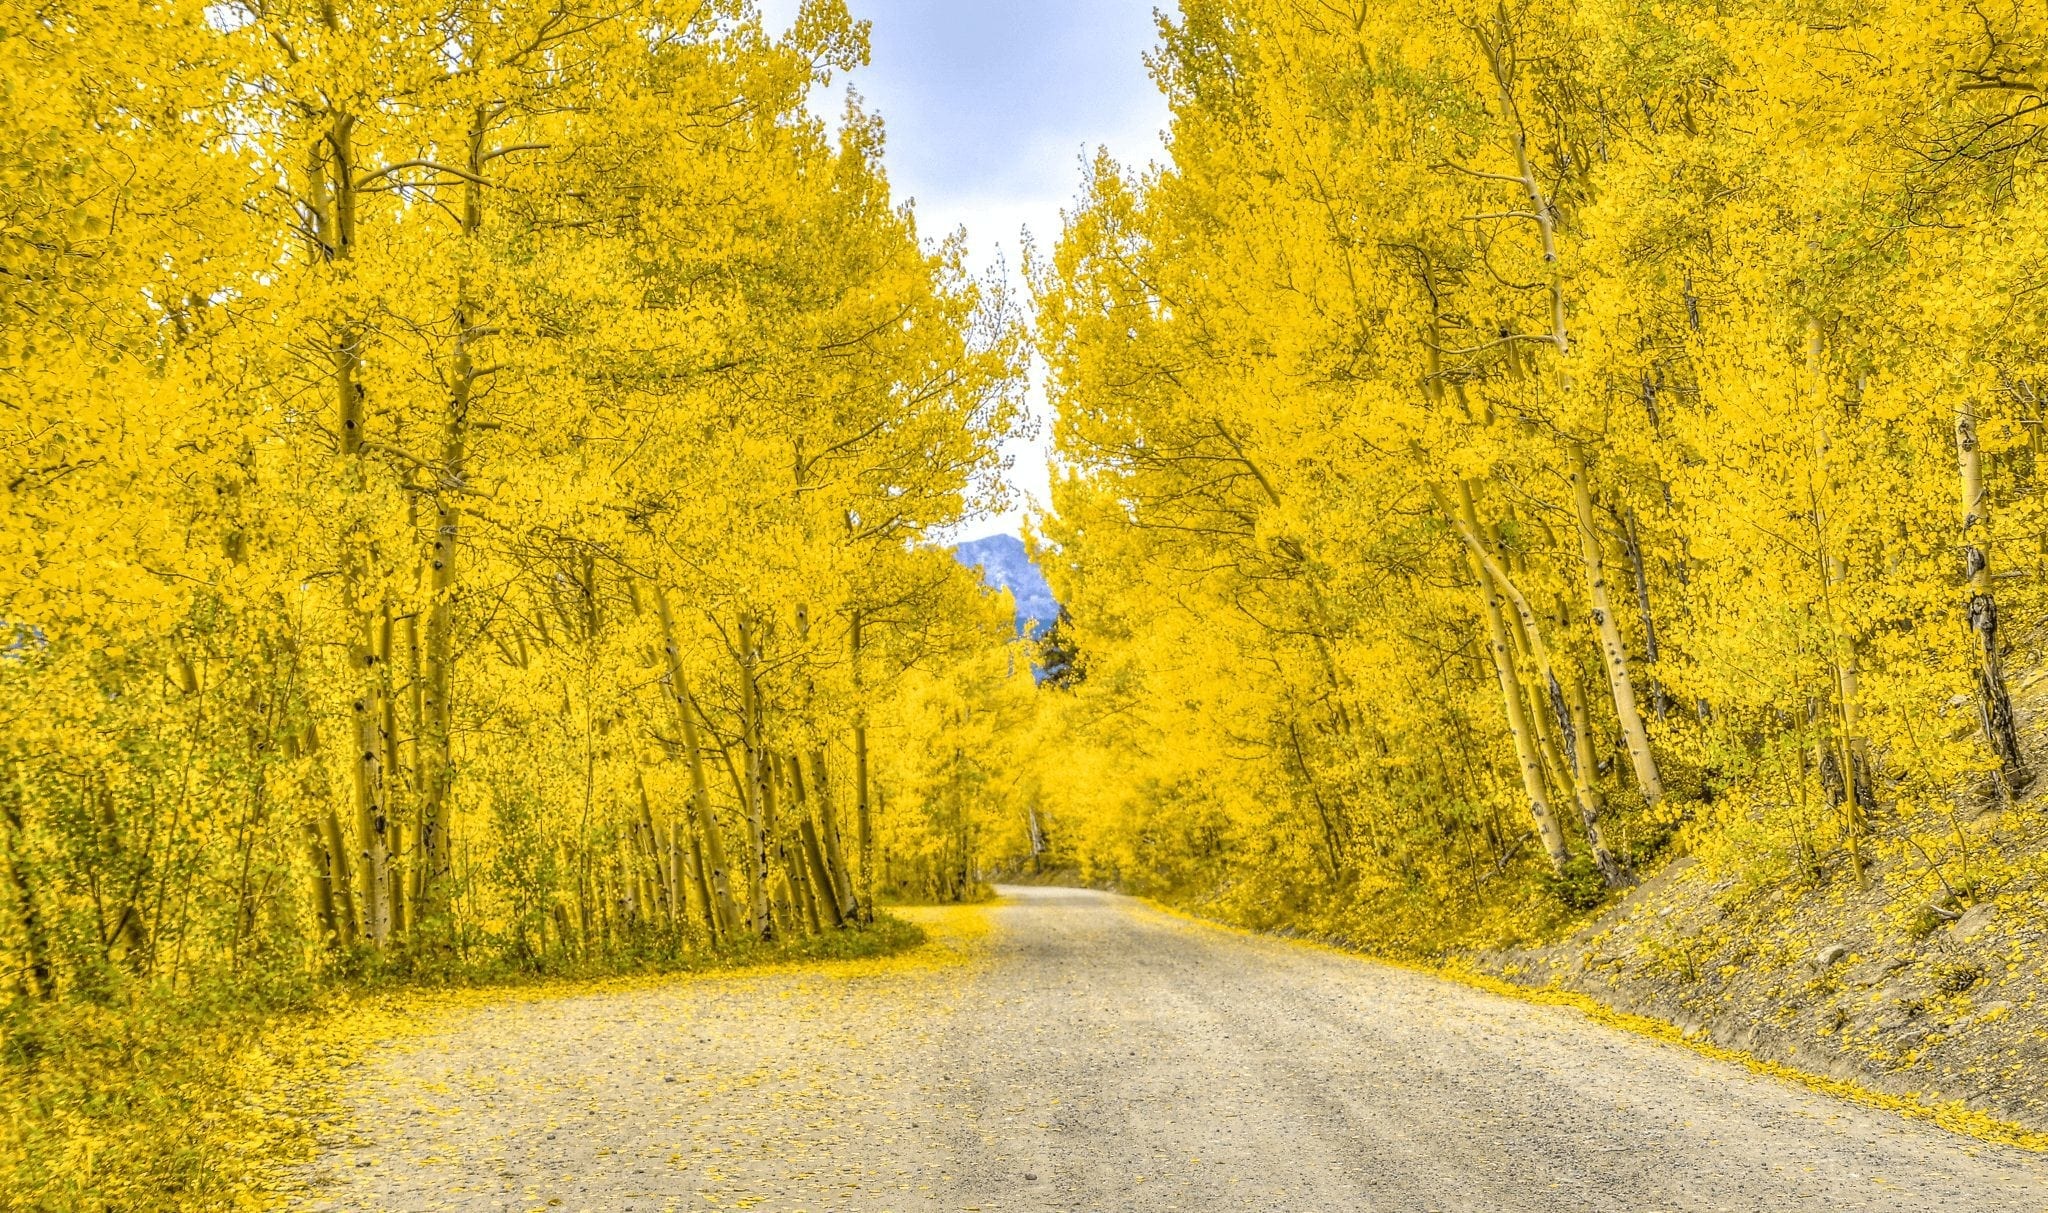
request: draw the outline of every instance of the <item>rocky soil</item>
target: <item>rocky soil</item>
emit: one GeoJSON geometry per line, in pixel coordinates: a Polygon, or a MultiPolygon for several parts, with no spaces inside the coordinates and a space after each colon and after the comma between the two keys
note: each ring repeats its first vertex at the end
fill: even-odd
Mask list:
{"type": "Polygon", "coordinates": [[[1810,884],[1745,889],[1687,858],[1672,862],[1598,919],[1553,946],[1487,953],[1474,958],[1478,969],[1520,984],[1577,990],[1617,1009],[1662,1019],[1713,1042],[1811,1073],[1845,1079],[1884,1093],[1967,1107],[2037,1132],[2048,1131],[2048,673],[2037,652],[2016,699],[2031,764],[2042,775],[2011,804],[1988,782],[1961,795],[1939,840],[1905,843],[1904,824],[1880,813],[1873,848],[1890,857],[1871,865],[1862,888],[1844,871],[1810,884]]]}
{"type": "Polygon", "coordinates": [[[2019,890],[1963,908],[1956,918],[1921,932],[1918,921],[1894,928],[1898,897],[1881,885],[1864,893],[1749,897],[1707,878],[1689,859],[1672,864],[1593,925],[1551,947],[1481,955],[1480,969],[1528,986],[1554,986],[1585,993],[1617,1009],[1663,1019],[1717,1044],[1812,1073],[1854,1081],[1877,1091],[1937,1102],[1959,1101],[2001,1120],[2048,1132],[2048,910],[2038,889],[2019,890]]]}

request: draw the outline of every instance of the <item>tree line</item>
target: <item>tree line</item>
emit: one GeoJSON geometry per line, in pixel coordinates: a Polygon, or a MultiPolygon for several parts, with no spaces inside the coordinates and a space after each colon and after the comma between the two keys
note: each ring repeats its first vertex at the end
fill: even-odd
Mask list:
{"type": "Polygon", "coordinates": [[[2035,645],[2048,527],[2041,511],[2043,83],[2048,23],[2029,5],[1542,0],[1375,4],[1184,0],[1153,67],[1172,107],[1168,162],[1143,173],[1097,159],[1059,243],[1032,268],[1064,467],[1042,543],[1088,674],[1049,724],[1067,756],[1043,795],[1079,864],[1143,887],[1208,890],[1246,917],[1322,915],[1399,945],[1498,937],[1624,888],[1678,836],[1754,878],[1824,883],[1891,866],[1947,912],[1969,895],[1973,858],[1955,814],[2018,796],[2035,776],[2016,725],[2011,652],[2035,645]]]}
{"type": "Polygon", "coordinates": [[[810,90],[866,59],[866,30],[835,0],[808,3],[788,33],[771,33],[746,1],[148,0],[138,6],[6,4],[0,29],[0,464],[8,521],[0,537],[0,963],[18,998],[111,997],[123,989],[285,982],[379,966],[503,963],[536,967],[811,934],[869,918],[879,883],[936,880],[923,855],[927,705],[1007,646],[1000,610],[930,537],[994,499],[1024,351],[1014,306],[966,270],[960,241],[924,242],[882,174],[880,121],[852,105],[835,133],[805,110],[810,90]]]}

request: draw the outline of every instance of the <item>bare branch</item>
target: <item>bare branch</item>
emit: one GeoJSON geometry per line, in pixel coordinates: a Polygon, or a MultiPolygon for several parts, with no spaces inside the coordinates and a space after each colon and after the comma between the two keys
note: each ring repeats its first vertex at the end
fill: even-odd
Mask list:
{"type": "Polygon", "coordinates": [[[464,170],[427,160],[409,160],[380,168],[359,177],[353,185],[358,190],[368,189],[381,179],[404,170],[417,168],[445,174],[486,187],[492,187],[497,184],[464,170]]]}

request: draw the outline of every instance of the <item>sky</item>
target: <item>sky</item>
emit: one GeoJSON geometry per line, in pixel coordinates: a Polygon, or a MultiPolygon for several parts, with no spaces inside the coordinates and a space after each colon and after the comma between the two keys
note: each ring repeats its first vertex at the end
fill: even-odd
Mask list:
{"type": "MultiPolygon", "coordinates": [[[[1168,111],[1143,62],[1158,38],[1153,0],[847,0],[855,16],[872,22],[872,63],[812,99],[813,110],[836,121],[850,85],[886,123],[886,164],[896,197],[914,200],[921,234],[932,240],[964,227],[978,269],[1005,265],[1022,300],[1020,231],[1028,228],[1041,248],[1049,248],[1060,232],[1060,212],[1076,196],[1083,162],[1102,146],[1127,165],[1159,160],[1168,111]]],[[[1036,440],[1016,439],[1005,447],[1020,508],[1004,516],[969,523],[957,538],[1019,531],[1023,507],[1046,502],[1048,423],[1040,373],[1034,370],[1030,402],[1041,422],[1036,440]]],[[[761,0],[769,25],[785,28],[797,11],[798,0],[761,0]]]]}

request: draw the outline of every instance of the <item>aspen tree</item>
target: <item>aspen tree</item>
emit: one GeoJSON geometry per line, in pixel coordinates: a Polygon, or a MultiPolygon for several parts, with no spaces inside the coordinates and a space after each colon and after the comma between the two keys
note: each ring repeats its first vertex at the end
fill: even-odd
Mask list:
{"type": "Polygon", "coordinates": [[[730,872],[718,823],[713,815],[694,703],[682,667],[675,639],[674,617],[665,591],[657,584],[652,590],[661,627],[666,686],[681,729],[685,758],[690,769],[692,810],[698,829],[692,841],[701,848],[696,863],[708,895],[706,899],[718,934],[729,937],[742,928],[731,893],[730,872]]]}
{"type": "Polygon", "coordinates": [[[767,753],[763,736],[763,709],[756,672],[761,656],[753,620],[744,612],[738,621],[736,658],[741,694],[741,745],[744,763],[743,794],[749,834],[748,895],[752,930],[765,939],[773,933],[768,901],[768,877],[771,840],[767,818],[772,756],[767,753]]]}
{"type": "Polygon", "coordinates": [[[1597,529],[1584,449],[1573,447],[1572,485],[1592,619],[1598,634],[1600,655],[1608,676],[1610,691],[1638,786],[1648,806],[1654,808],[1663,797],[1664,789],[1630,677],[1625,649],[1608,590],[1600,533],[1597,529]]]}
{"type": "MultiPolygon", "coordinates": [[[[810,758],[811,782],[817,804],[817,815],[822,824],[820,831],[828,864],[838,894],[841,917],[853,921],[861,920],[863,912],[858,889],[844,860],[837,813],[831,794],[824,750],[812,750],[810,758]]],[[[792,772],[798,770],[792,758],[792,772]]]]}
{"type": "MultiPolygon", "coordinates": [[[[2011,12],[1963,22],[1889,6],[1825,28],[1688,5],[1675,23],[1609,4],[1377,9],[1342,24],[1269,0],[1207,0],[1171,24],[1158,72],[1173,111],[1172,162],[1142,175],[1098,159],[1058,246],[1032,269],[1066,478],[1046,535],[1074,637],[1117,681],[1075,691],[1076,718],[1115,721],[1096,736],[1061,731],[1065,766],[1104,782],[1055,779],[1054,833],[1121,878],[1306,902],[1303,914],[1397,933],[1399,888],[1470,898],[1468,831],[1509,765],[1565,791],[1616,839],[1663,838],[1684,812],[1694,835],[1760,866],[1811,847],[1770,791],[1781,774],[1839,773],[1851,839],[1864,851],[1899,847],[1915,804],[1974,768],[1968,748],[1923,727],[1982,673],[1981,640],[1963,652],[1951,576],[1931,554],[1954,549],[1955,468],[1936,478],[1929,456],[1956,439],[1953,400],[2025,402],[2037,359],[2008,344],[1974,249],[2037,247],[2003,199],[2031,169],[1981,151],[2042,31],[2011,12]],[[1510,533],[1446,551],[1417,503],[1450,480],[1501,484],[1518,502],[1510,533]],[[1510,731],[1460,765],[1432,760],[1469,714],[1510,693],[1525,704],[1525,748],[1510,731]],[[1493,599],[1502,625],[1493,677],[1451,563],[1496,550],[1493,599]],[[1328,857],[1330,826],[1350,814],[1374,841],[1342,877],[1328,857]],[[1799,350],[1814,315],[1831,330],[1826,374],[1803,373],[1799,350]],[[1604,787],[1605,736],[1616,736],[1637,797],[1604,787]],[[1610,692],[1590,702],[1576,675],[1595,650],[1610,692]],[[1591,627],[1532,607],[1582,593],[1591,627]],[[1442,694],[1346,696],[1343,687],[1440,686],[1442,694]],[[1942,351],[1998,349],[1964,373],[1942,351]],[[1306,699],[1338,723],[1327,735],[1294,708],[1306,699]],[[1627,555],[1618,602],[1610,531],[1627,555]],[[1900,808],[1871,820],[1881,783],[1900,808]],[[1746,813],[1750,832],[1709,818],[1746,813]]],[[[2011,510],[2035,511],[2030,461],[2015,458],[2011,510]]],[[[1019,810],[1015,846],[1029,854],[1032,814],[1019,810]]],[[[1604,876],[1648,857],[1616,847],[1604,876]]]]}
{"type": "MultiPolygon", "coordinates": [[[[832,625],[760,673],[763,752],[847,737],[859,705],[868,767],[893,761],[867,718],[893,719],[913,673],[1001,649],[971,578],[938,576],[930,538],[989,504],[1022,359],[1016,317],[966,271],[963,246],[926,244],[879,169],[880,120],[862,113],[841,140],[807,112],[806,94],[865,55],[863,28],[830,2],[778,37],[743,7],[639,2],[591,14],[546,4],[491,13],[317,1],[0,15],[0,94],[0,145],[0,487],[0,716],[10,738],[0,872],[0,961],[34,997],[92,993],[122,1006],[164,992],[326,979],[433,950],[437,965],[669,958],[706,938],[740,939],[729,836],[746,812],[707,785],[704,747],[738,735],[728,663],[706,623],[743,605],[769,619],[800,598],[832,625]],[[666,620],[631,617],[630,600],[652,581],[677,599],[666,620]],[[809,464],[802,503],[772,502],[793,449],[809,464]],[[856,695],[839,626],[859,606],[863,666],[856,695]]],[[[785,851],[769,888],[807,866],[785,851]]]]}
{"type": "Polygon", "coordinates": [[[1974,404],[1966,394],[1956,410],[1955,431],[1960,470],[1964,567],[1969,594],[1965,617],[1981,649],[1978,695],[1986,740],[1999,759],[2007,788],[2022,788],[2032,779],[2020,749],[2000,648],[1998,608],[1991,589],[1990,542],[1979,534],[1989,535],[1991,520],[1974,404]]]}
{"type": "Polygon", "coordinates": [[[873,832],[867,715],[862,674],[863,614],[857,606],[849,617],[849,642],[851,650],[853,687],[856,699],[852,728],[854,757],[855,803],[860,891],[865,913],[871,916],[874,891],[873,860],[873,832]]]}
{"type": "MultiPolygon", "coordinates": [[[[1551,811],[1541,763],[1532,727],[1526,716],[1501,603],[1504,599],[1487,556],[1479,545],[1467,543],[1467,552],[1472,575],[1480,590],[1488,632],[1488,643],[1519,765],[1525,793],[1539,835],[1553,868],[1561,874],[1570,860],[1565,839],[1551,811]]],[[[1469,486],[1460,485],[1461,533],[1468,533],[1477,526],[1469,486]]]]}
{"type": "MultiPolygon", "coordinates": [[[[1541,623],[1526,597],[1480,538],[1468,490],[1463,494],[1459,508],[1454,509],[1439,487],[1430,486],[1440,512],[1450,521],[1487,576],[1481,584],[1514,606],[1515,635],[1523,641],[1539,682],[1535,694],[1538,718],[1547,706],[1560,738],[1552,742],[1548,730],[1534,719],[1529,721],[1561,784],[1571,786],[1596,864],[1610,885],[1626,883],[1626,874],[1605,845],[1600,828],[1601,805],[1589,765],[1577,761],[1580,743],[1564,689],[1542,636],[1541,623]]],[[[1562,853],[1562,839],[1552,857],[1562,853]]]]}
{"type": "MultiPolygon", "coordinates": [[[[385,946],[391,935],[388,757],[384,713],[388,680],[379,665],[378,624],[389,608],[370,602],[371,557],[362,521],[345,517],[340,539],[344,612],[352,634],[347,649],[352,676],[351,781],[366,934],[377,947],[385,946]]],[[[353,141],[357,119],[346,113],[333,113],[318,140],[311,187],[314,230],[326,262],[344,284],[356,251],[358,190],[353,141]]],[[[362,333],[351,320],[341,319],[330,343],[340,478],[351,498],[360,499],[369,487],[364,435],[368,421],[358,378],[362,333]]],[[[330,34],[341,31],[331,13],[325,20],[330,34]]]]}
{"type": "Polygon", "coordinates": [[[846,925],[840,901],[834,890],[829,869],[819,842],[818,832],[810,814],[805,814],[799,821],[798,826],[804,855],[818,903],[825,908],[825,916],[833,927],[846,925]]]}

